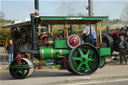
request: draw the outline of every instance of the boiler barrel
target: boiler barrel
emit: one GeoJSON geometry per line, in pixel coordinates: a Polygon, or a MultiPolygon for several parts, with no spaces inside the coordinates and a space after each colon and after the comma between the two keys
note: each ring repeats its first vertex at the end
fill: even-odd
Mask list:
{"type": "Polygon", "coordinates": [[[70,50],[68,49],[58,49],[50,48],[42,47],[44,48],[40,48],[40,59],[43,60],[52,59],[56,59],[61,57],[65,57],[64,56],[69,54],[70,52],[70,50]]]}

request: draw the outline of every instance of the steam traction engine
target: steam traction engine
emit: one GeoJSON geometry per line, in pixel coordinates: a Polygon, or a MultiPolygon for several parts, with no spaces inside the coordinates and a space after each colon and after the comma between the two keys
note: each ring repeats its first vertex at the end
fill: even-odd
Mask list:
{"type": "MultiPolygon", "coordinates": [[[[24,78],[30,76],[34,70],[34,68],[38,65],[35,65],[31,59],[31,58],[35,58],[39,60],[39,61],[44,60],[52,59],[57,64],[59,64],[66,69],[71,72],[77,74],[81,75],[90,74],[96,71],[98,68],[103,66],[104,64],[104,57],[102,56],[106,56],[111,55],[110,48],[100,48],[99,43],[101,44],[102,42],[102,36],[99,37],[101,38],[98,38],[98,32],[96,27],[96,31],[97,38],[96,43],[96,47],[88,43],[83,43],[81,38],[77,35],[74,34],[69,36],[68,27],[69,24],[85,24],[89,23],[94,24],[97,26],[97,23],[102,21],[108,19],[108,17],[84,17],[86,16],[78,17],[54,17],[38,16],[38,14],[31,14],[31,21],[10,25],[8,26],[10,27],[12,31],[11,36],[14,42],[14,49],[15,59],[11,64],[9,67],[9,71],[11,75],[15,78],[24,78]],[[50,35],[51,31],[48,31],[47,35],[46,37],[43,29],[43,31],[42,31],[44,34],[41,35],[41,29],[41,28],[46,26],[49,30],[50,29],[50,25],[56,25],[54,24],[60,25],[64,25],[64,37],[60,39],[54,38],[52,37],[55,37],[50,35]],[[41,45],[40,42],[40,34],[41,36],[43,35],[42,39],[41,40],[41,45]],[[31,57],[30,59],[27,57],[31,57]]],[[[102,35],[101,31],[101,27],[100,29],[100,36],[101,34],[102,35]]]]}

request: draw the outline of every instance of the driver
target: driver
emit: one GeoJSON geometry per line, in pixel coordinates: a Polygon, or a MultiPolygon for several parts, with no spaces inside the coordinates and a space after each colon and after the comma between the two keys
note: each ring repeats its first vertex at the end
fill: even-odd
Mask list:
{"type": "Polygon", "coordinates": [[[46,32],[43,32],[40,38],[42,41],[43,45],[46,45],[47,38],[48,36],[46,32]]]}
{"type": "Polygon", "coordinates": [[[84,29],[82,34],[84,35],[84,42],[88,42],[94,45],[94,41],[93,37],[94,39],[93,35],[96,33],[93,25],[89,24],[88,23],[84,29]]]}

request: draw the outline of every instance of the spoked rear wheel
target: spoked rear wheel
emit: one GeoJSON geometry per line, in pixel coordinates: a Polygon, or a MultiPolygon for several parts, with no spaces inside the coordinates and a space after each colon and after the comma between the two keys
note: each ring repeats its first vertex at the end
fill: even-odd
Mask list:
{"type": "Polygon", "coordinates": [[[68,58],[69,64],[70,69],[74,72],[72,73],[80,74],[78,75],[90,74],[96,71],[99,66],[100,62],[100,57],[99,53],[96,48],[89,44],[84,44],[80,45],[72,50],[68,58]]]}
{"type": "Polygon", "coordinates": [[[17,60],[14,60],[9,67],[9,71],[12,76],[13,77],[17,79],[21,79],[29,76],[33,73],[34,69],[34,65],[30,60],[26,58],[22,58],[21,60],[21,64],[19,67],[17,64],[17,60]]]}

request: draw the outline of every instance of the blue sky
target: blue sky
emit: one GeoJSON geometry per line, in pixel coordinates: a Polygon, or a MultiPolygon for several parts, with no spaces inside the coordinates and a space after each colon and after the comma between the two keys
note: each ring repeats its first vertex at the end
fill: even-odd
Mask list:
{"type": "MultiPolygon", "coordinates": [[[[89,14],[87,13],[89,12],[85,9],[88,5],[88,0],[39,0],[40,2],[40,15],[45,16],[63,16],[72,15],[76,16],[80,14],[85,15],[89,14]]],[[[20,20],[18,19],[23,20],[27,17],[29,18],[29,14],[34,12],[34,0],[0,0],[0,12],[1,10],[4,14],[4,19],[15,20],[13,19],[20,20]]],[[[93,0],[94,8],[94,12],[95,16],[109,16],[109,19],[119,19],[122,11],[126,5],[127,3],[128,5],[128,0],[93,0]]]]}

